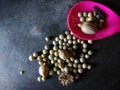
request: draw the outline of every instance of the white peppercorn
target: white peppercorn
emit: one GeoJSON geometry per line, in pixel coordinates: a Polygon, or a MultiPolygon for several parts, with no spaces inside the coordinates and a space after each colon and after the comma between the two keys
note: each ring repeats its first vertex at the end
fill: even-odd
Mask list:
{"type": "Polygon", "coordinates": [[[43,65],[44,63],[44,61],[42,60],[40,61],[38,61],[39,66],[40,65],[43,65]]]}
{"type": "Polygon", "coordinates": [[[64,38],[64,42],[67,42],[68,41],[67,38],[64,38]]]}
{"type": "Polygon", "coordinates": [[[39,81],[42,81],[42,76],[40,76],[36,79],[39,81]]]}
{"type": "Polygon", "coordinates": [[[85,43],[82,44],[83,48],[87,48],[89,46],[85,43]]]}
{"type": "Polygon", "coordinates": [[[94,21],[94,18],[90,17],[86,18],[86,21],[94,21]]]}
{"type": "Polygon", "coordinates": [[[63,61],[60,59],[58,59],[57,62],[60,63],[63,61]]]}
{"type": "Polygon", "coordinates": [[[73,32],[70,32],[71,35],[73,35],[73,32]]]}
{"type": "Polygon", "coordinates": [[[33,55],[35,57],[39,56],[38,55],[38,52],[34,52],[33,55]]]}
{"type": "Polygon", "coordinates": [[[58,58],[57,55],[56,57],[55,55],[54,60],[56,60],[57,62],[58,58]]]}
{"type": "Polygon", "coordinates": [[[71,62],[70,59],[66,59],[66,62],[69,63],[71,62]]]}
{"type": "Polygon", "coordinates": [[[100,16],[98,15],[95,16],[97,17],[95,18],[100,19],[100,16]]]}
{"type": "Polygon", "coordinates": [[[59,49],[62,49],[64,47],[61,45],[59,45],[59,49]]]}
{"type": "Polygon", "coordinates": [[[54,55],[57,56],[59,55],[58,52],[54,52],[54,55]]]}
{"type": "Polygon", "coordinates": [[[58,54],[61,50],[62,49],[58,49],[58,54]]]}
{"type": "Polygon", "coordinates": [[[43,61],[46,62],[48,60],[45,58],[43,58],[43,61]]]}
{"type": "Polygon", "coordinates": [[[85,58],[88,59],[89,59],[90,56],[87,54],[85,54],[85,58]]]}
{"type": "Polygon", "coordinates": [[[77,49],[79,47],[77,45],[73,45],[73,49],[77,49]]]}
{"type": "Polygon", "coordinates": [[[59,41],[59,38],[57,37],[56,36],[55,41],[59,41]]]}
{"type": "Polygon", "coordinates": [[[83,16],[86,17],[88,16],[88,13],[87,12],[83,12],[83,16]]]}
{"type": "Polygon", "coordinates": [[[85,43],[82,39],[81,41],[81,44],[85,43]]]}
{"type": "Polygon", "coordinates": [[[88,53],[88,55],[92,55],[93,54],[92,50],[89,50],[88,53]]]}
{"type": "Polygon", "coordinates": [[[55,70],[55,72],[59,69],[55,66],[53,69],[54,72],[55,70]]]}
{"type": "Polygon", "coordinates": [[[64,72],[68,73],[68,67],[65,67],[64,70],[64,72]]]}
{"type": "Polygon", "coordinates": [[[50,48],[50,46],[49,45],[45,45],[44,49],[45,48],[47,50],[51,49],[50,48]]]}
{"type": "Polygon", "coordinates": [[[84,47],[82,50],[83,53],[86,53],[87,51],[86,47],[85,49],[84,47]]]}
{"type": "Polygon", "coordinates": [[[80,61],[82,64],[85,60],[85,58],[81,57],[80,60],[80,61]]]}
{"type": "Polygon", "coordinates": [[[41,58],[43,57],[39,56],[38,55],[37,60],[41,61],[43,59],[41,58]]]}
{"type": "Polygon", "coordinates": [[[55,60],[51,60],[51,63],[54,64],[55,64],[55,60]]]}
{"type": "Polygon", "coordinates": [[[78,63],[80,62],[76,59],[75,58],[74,63],[78,64],[76,63],[78,63]]]}
{"type": "Polygon", "coordinates": [[[57,61],[54,65],[57,67],[58,65],[57,61]]]}
{"type": "Polygon", "coordinates": [[[61,34],[60,36],[59,34],[59,37],[62,41],[65,37],[65,35],[61,34]]]}
{"type": "Polygon", "coordinates": [[[77,68],[78,65],[75,63],[73,65],[74,68],[77,68]]]}
{"type": "Polygon", "coordinates": [[[62,42],[64,41],[60,40],[57,42],[61,45],[64,43],[62,42]]]}
{"type": "Polygon", "coordinates": [[[73,73],[77,74],[75,73],[77,73],[77,69],[73,69],[73,73]]]}
{"type": "Polygon", "coordinates": [[[47,57],[51,60],[54,59],[54,56],[52,54],[47,57]]]}
{"type": "Polygon", "coordinates": [[[81,68],[83,66],[80,64],[78,64],[78,68],[81,68]]]}
{"type": "Polygon", "coordinates": [[[61,68],[61,71],[64,72],[64,68],[61,68]]]}
{"type": "Polygon", "coordinates": [[[88,15],[88,17],[93,17],[93,13],[91,12],[89,12],[88,15]]]}
{"type": "Polygon", "coordinates": [[[57,45],[59,43],[57,41],[53,41],[53,45],[57,45]]]}
{"type": "Polygon", "coordinates": [[[79,74],[83,73],[83,69],[81,68],[79,68],[78,71],[78,73],[81,73],[79,74]]]}
{"type": "Polygon", "coordinates": [[[53,75],[54,73],[53,69],[52,71],[51,69],[49,72],[49,75],[53,75]]]}
{"type": "Polygon", "coordinates": [[[68,63],[68,66],[71,67],[74,65],[72,63],[68,63]]]}
{"type": "Polygon", "coordinates": [[[68,43],[71,44],[72,44],[72,40],[68,40],[68,43]]]}
{"type": "Polygon", "coordinates": [[[73,63],[74,59],[73,56],[72,58],[71,56],[70,59],[73,63]]]}
{"type": "Polygon", "coordinates": [[[69,43],[66,44],[69,48],[70,44],[69,43]]]}
{"type": "Polygon", "coordinates": [[[90,69],[92,68],[91,65],[87,65],[87,69],[91,70],[90,69]]]}
{"type": "Polygon", "coordinates": [[[60,75],[61,73],[60,69],[59,71],[58,69],[57,74],[60,75]]]}
{"type": "Polygon", "coordinates": [[[54,46],[53,49],[55,51],[59,50],[58,49],[58,46],[54,46]]]}
{"type": "Polygon", "coordinates": [[[82,17],[82,13],[80,11],[78,14],[78,17],[82,17]]]}
{"type": "Polygon", "coordinates": [[[63,63],[59,63],[58,66],[60,69],[64,67],[64,64],[63,63]]]}
{"type": "Polygon", "coordinates": [[[25,72],[26,71],[20,70],[20,75],[23,75],[25,72]]]}
{"type": "Polygon", "coordinates": [[[41,57],[44,58],[47,56],[45,54],[41,54],[41,57]]]}
{"type": "Polygon", "coordinates": [[[46,42],[47,41],[50,41],[50,37],[45,37],[46,42]]]}
{"type": "Polygon", "coordinates": [[[50,50],[49,52],[50,54],[54,54],[54,50],[50,50]]]}
{"type": "Polygon", "coordinates": [[[84,22],[85,20],[85,18],[84,17],[80,17],[80,22],[84,22]]]}
{"type": "Polygon", "coordinates": [[[80,29],[82,24],[80,23],[79,23],[77,25],[80,29]]]}
{"type": "Polygon", "coordinates": [[[100,23],[104,23],[104,19],[100,19],[99,21],[100,23]]]}
{"type": "Polygon", "coordinates": [[[82,41],[79,39],[77,39],[77,43],[80,43],[82,41]]]}
{"type": "Polygon", "coordinates": [[[43,80],[41,81],[45,81],[45,77],[40,78],[43,80]]]}
{"type": "Polygon", "coordinates": [[[87,68],[87,64],[85,63],[83,63],[82,66],[83,69],[86,69],[87,68]]]}
{"type": "Polygon", "coordinates": [[[90,44],[93,44],[93,41],[92,40],[88,40],[89,45],[90,44]]]}
{"type": "Polygon", "coordinates": [[[36,58],[32,55],[30,55],[29,58],[30,61],[34,61],[35,59],[36,58]]]}
{"type": "Polygon", "coordinates": [[[47,54],[48,52],[45,48],[43,51],[43,54],[47,54]]]}
{"type": "Polygon", "coordinates": [[[72,37],[69,33],[69,35],[67,35],[67,39],[70,40],[68,39],[72,39],[72,37]]]}
{"type": "Polygon", "coordinates": [[[67,49],[67,46],[63,46],[63,49],[67,49]]]}
{"type": "Polygon", "coordinates": [[[75,40],[74,39],[73,44],[77,44],[77,41],[75,40]]]}
{"type": "Polygon", "coordinates": [[[74,36],[71,38],[74,40],[77,38],[74,36]]]}
{"type": "Polygon", "coordinates": [[[68,31],[66,31],[65,34],[68,35],[71,33],[68,31]]]}
{"type": "Polygon", "coordinates": [[[64,42],[63,45],[64,46],[67,44],[64,42]]]}

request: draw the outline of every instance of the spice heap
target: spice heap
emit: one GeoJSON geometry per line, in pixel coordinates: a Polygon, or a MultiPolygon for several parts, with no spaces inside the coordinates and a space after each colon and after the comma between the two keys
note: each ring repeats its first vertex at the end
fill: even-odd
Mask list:
{"type": "MultiPolygon", "coordinates": [[[[63,86],[67,86],[72,83],[75,81],[73,80],[79,79],[80,75],[86,70],[90,70],[91,69],[91,65],[86,63],[90,60],[88,60],[93,53],[92,50],[87,49],[89,48],[88,46],[93,43],[91,40],[86,41],[82,40],[79,39],[72,35],[73,34],[69,31],[67,31],[63,34],[60,34],[57,38],[56,36],[54,41],[53,39],[53,44],[51,45],[45,45],[43,50],[41,54],[37,53],[39,52],[34,52],[33,54],[29,56],[29,60],[31,61],[35,61],[33,60],[37,59],[40,65],[39,70],[40,77],[39,75],[38,80],[39,81],[44,81],[46,80],[48,75],[51,75],[56,74],[60,76],[58,78],[59,80],[63,86]]],[[[46,37],[45,40],[48,41],[51,39],[48,37],[46,37]]]]}
{"type": "Polygon", "coordinates": [[[79,11],[78,16],[80,20],[80,24],[79,22],[78,27],[80,27],[82,32],[86,34],[95,34],[96,32],[97,31],[103,27],[105,20],[105,15],[98,7],[94,6],[94,11],[92,12],[80,12],[79,11]]]}

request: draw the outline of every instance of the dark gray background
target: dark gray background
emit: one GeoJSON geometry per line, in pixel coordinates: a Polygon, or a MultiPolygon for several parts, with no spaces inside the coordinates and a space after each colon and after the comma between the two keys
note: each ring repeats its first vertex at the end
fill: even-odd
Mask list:
{"type": "MultiPolygon", "coordinates": [[[[86,72],[84,76],[77,82],[73,84],[66,88],[61,86],[61,85],[58,81],[57,76],[55,76],[43,82],[38,83],[37,78],[39,76],[38,72],[38,68],[39,66],[37,62],[38,61],[32,62],[30,62],[27,57],[35,51],[41,51],[46,43],[44,40],[44,37],[49,35],[56,36],[64,32],[68,29],[66,20],[67,18],[67,13],[69,9],[70,9],[72,5],[79,1],[80,0],[0,0],[0,90],[120,90],[120,33],[116,34],[111,37],[101,40],[97,41],[92,45],[92,49],[96,50],[95,51],[93,56],[91,59],[91,63],[93,63],[95,67],[90,71],[86,72]],[[27,72],[20,76],[19,72],[21,69],[26,71],[27,72]]],[[[120,15],[120,0],[95,0],[97,1],[104,4],[108,6],[120,15]]]]}

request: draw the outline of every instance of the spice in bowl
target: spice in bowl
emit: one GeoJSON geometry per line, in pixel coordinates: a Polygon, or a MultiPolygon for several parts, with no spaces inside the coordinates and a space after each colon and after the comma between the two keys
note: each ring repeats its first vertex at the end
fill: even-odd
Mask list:
{"type": "Polygon", "coordinates": [[[94,6],[94,11],[92,12],[78,12],[78,18],[79,16],[80,23],[78,23],[78,27],[80,28],[83,33],[88,34],[94,34],[103,27],[103,26],[105,22],[105,15],[98,7],[94,6]]]}

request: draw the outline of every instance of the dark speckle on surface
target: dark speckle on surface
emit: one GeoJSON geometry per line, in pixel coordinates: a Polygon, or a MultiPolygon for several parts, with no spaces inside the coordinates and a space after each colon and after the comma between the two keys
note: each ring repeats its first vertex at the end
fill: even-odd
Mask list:
{"type": "MultiPolygon", "coordinates": [[[[79,1],[80,0],[0,0],[0,90],[120,90],[120,38],[120,34],[116,34],[111,37],[102,40],[96,41],[95,42],[92,47],[96,52],[95,53],[91,59],[91,63],[95,64],[95,67],[90,71],[86,72],[86,75],[82,77],[81,78],[78,82],[76,82],[68,87],[63,87],[59,82],[56,75],[43,82],[38,83],[37,78],[39,76],[38,71],[39,66],[37,61],[31,62],[28,59],[29,55],[36,51],[41,51],[47,42],[43,39],[47,36],[57,36],[62,33],[64,33],[67,29],[68,31],[67,22],[67,15],[68,11],[75,3],[79,1]],[[18,73],[21,68],[25,70],[26,72],[23,76],[18,73]]],[[[94,0],[96,1],[104,4],[108,6],[112,9],[117,13],[120,14],[119,0],[94,0]]]]}

